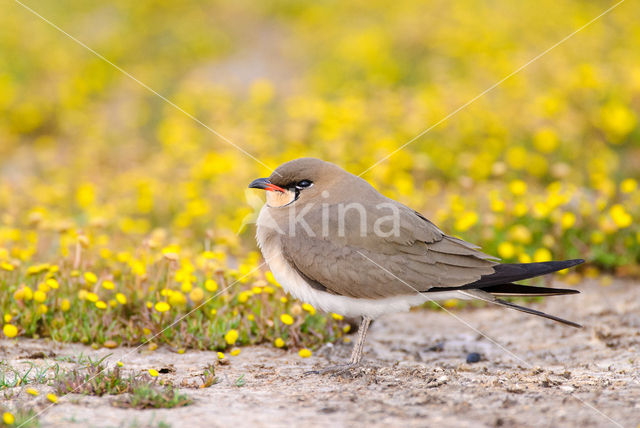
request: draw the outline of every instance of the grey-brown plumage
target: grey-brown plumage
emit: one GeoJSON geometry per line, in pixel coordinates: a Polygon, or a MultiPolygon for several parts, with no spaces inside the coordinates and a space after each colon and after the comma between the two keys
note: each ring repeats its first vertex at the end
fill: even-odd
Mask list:
{"type": "MultiPolygon", "coordinates": [[[[559,270],[582,262],[582,260],[527,264],[500,264],[497,259],[480,251],[478,246],[447,235],[427,219],[412,209],[379,193],[366,181],[330,163],[311,158],[301,158],[283,164],[267,179],[257,179],[249,186],[267,190],[267,201],[258,218],[257,240],[275,276],[284,288],[295,296],[324,310],[371,319],[387,312],[406,309],[425,300],[455,297],[462,298],[477,298],[505,305],[492,294],[508,294],[512,282],[559,270]]],[[[513,284],[520,295],[550,295],[549,290],[513,284]]],[[[509,303],[505,306],[542,316],[547,316],[509,303]]],[[[574,290],[553,289],[556,294],[569,294],[574,290]]],[[[548,316],[571,325],[575,323],[548,316]]]]}

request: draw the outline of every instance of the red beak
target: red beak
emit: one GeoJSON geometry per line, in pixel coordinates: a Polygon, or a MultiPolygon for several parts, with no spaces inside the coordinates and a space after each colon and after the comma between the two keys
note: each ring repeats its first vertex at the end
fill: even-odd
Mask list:
{"type": "Polygon", "coordinates": [[[254,188],[263,189],[269,191],[274,191],[285,192],[285,189],[271,183],[268,178],[260,178],[255,180],[250,183],[249,188],[254,188]]]}

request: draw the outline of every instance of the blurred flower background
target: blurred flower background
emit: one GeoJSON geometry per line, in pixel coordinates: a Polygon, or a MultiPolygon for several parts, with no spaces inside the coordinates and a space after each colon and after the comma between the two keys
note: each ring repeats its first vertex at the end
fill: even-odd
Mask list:
{"type": "Polygon", "coordinates": [[[251,343],[271,342],[278,347],[309,347],[341,337],[349,328],[340,315],[322,316],[312,306],[288,300],[261,262],[250,225],[237,233],[254,204],[244,193],[249,181],[271,172],[194,120],[187,112],[272,168],[295,157],[316,156],[338,164],[372,182],[381,192],[421,211],[448,232],[474,242],[506,261],[524,262],[579,257],[589,260],[584,269],[567,274],[563,280],[576,285],[584,276],[597,277],[605,286],[613,275],[640,275],[640,213],[640,35],[637,3],[626,2],[380,164],[368,168],[612,5],[605,1],[448,2],[444,1],[314,1],[229,2],[167,1],[99,3],[67,0],[32,4],[40,14],[184,110],[178,109],[16,3],[5,3],[0,19],[0,305],[4,336],[50,337],[102,346],[167,343],[180,352],[189,347],[220,349],[251,343]],[[194,308],[195,312],[174,328],[162,330],[194,308]]]}

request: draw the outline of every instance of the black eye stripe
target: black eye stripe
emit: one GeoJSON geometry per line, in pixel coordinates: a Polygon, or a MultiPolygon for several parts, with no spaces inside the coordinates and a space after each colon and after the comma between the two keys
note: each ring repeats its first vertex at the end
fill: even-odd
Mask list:
{"type": "Polygon", "coordinates": [[[292,181],[285,184],[283,184],[273,183],[285,189],[302,189],[310,187],[314,183],[310,180],[301,180],[299,181],[292,181]]]}

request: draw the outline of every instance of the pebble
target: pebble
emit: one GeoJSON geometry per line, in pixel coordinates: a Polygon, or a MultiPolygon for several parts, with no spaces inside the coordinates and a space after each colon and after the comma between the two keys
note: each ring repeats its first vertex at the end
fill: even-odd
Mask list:
{"type": "Polygon", "coordinates": [[[468,354],[466,358],[466,362],[471,364],[472,363],[476,363],[480,361],[481,360],[481,356],[480,354],[475,352],[472,352],[468,354]]]}
{"type": "Polygon", "coordinates": [[[449,381],[449,377],[445,375],[438,377],[436,381],[439,384],[444,384],[448,382],[449,381]]]}

